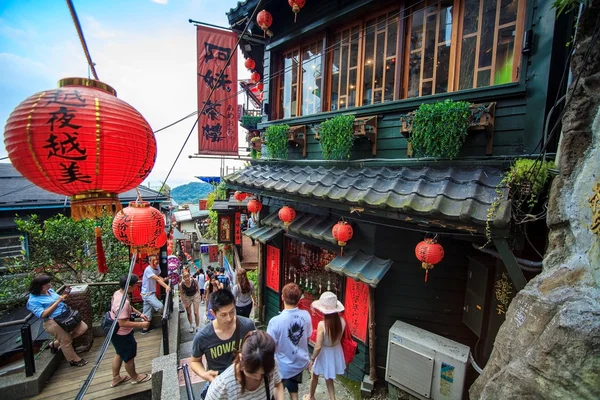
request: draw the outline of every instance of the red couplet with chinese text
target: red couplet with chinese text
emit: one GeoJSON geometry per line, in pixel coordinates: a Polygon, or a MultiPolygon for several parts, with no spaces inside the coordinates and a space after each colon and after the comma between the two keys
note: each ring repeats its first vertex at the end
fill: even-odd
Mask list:
{"type": "Polygon", "coordinates": [[[266,286],[279,293],[280,289],[279,279],[280,271],[280,251],[278,248],[268,245],[267,244],[266,259],[266,286]]]}
{"type": "Polygon", "coordinates": [[[235,48],[238,33],[224,31],[202,26],[197,26],[198,98],[198,110],[202,111],[199,116],[198,127],[199,154],[228,155],[238,155],[237,81],[237,54],[235,48]],[[211,91],[213,92],[209,99],[211,91]]]}
{"type": "Polygon", "coordinates": [[[242,213],[239,212],[235,213],[235,227],[234,231],[235,239],[235,243],[236,245],[240,245],[242,241],[241,222],[241,214],[242,213]]]}
{"type": "Polygon", "coordinates": [[[345,309],[344,316],[347,323],[351,330],[352,335],[366,344],[367,332],[368,315],[369,301],[369,288],[365,283],[357,281],[351,278],[346,278],[345,301],[345,309]]]}

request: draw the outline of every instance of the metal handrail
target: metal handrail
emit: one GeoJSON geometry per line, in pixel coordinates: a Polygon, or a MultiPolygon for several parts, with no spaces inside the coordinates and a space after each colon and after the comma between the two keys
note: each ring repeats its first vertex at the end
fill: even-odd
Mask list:
{"type": "Polygon", "coordinates": [[[161,322],[162,326],[163,344],[163,354],[168,356],[169,352],[169,317],[173,310],[173,293],[172,282],[173,281],[169,280],[169,286],[170,290],[166,294],[165,299],[165,303],[163,309],[163,314],[161,322]]]}
{"type": "Polygon", "coordinates": [[[191,381],[189,373],[189,368],[187,362],[185,365],[184,363],[181,367],[177,368],[182,371],[185,383],[188,400],[195,400],[194,394],[193,393],[191,381]]]}

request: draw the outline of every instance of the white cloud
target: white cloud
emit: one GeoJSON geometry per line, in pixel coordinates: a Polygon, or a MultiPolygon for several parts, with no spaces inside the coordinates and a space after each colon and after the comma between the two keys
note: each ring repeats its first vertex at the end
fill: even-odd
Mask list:
{"type": "Polygon", "coordinates": [[[83,27],[87,37],[87,32],[90,32],[90,37],[101,39],[107,39],[116,37],[119,32],[110,30],[104,27],[98,20],[91,16],[86,16],[84,21],[83,27]]]}
{"type": "Polygon", "coordinates": [[[150,0],[153,2],[159,4],[166,5],[168,2],[168,0],[150,0]]]}

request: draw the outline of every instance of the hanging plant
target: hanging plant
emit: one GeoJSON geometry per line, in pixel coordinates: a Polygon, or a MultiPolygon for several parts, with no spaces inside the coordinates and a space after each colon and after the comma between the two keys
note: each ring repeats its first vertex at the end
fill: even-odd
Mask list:
{"type": "Polygon", "coordinates": [[[319,132],[320,140],[319,141],[325,160],[346,160],[350,158],[350,154],[354,141],[354,121],[355,117],[352,115],[339,115],[323,122],[320,126],[319,132]]]}
{"type": "MultiPolygon", "coordinates": [[[[513,217],[518,214],[524,214],[519,208],[525,203],[529,208],[533,208],[538,202],[543,191],[546,187],[550,177],[550,170],[554,168],[554,162],[550,161],[540,161],[528,159],[517,159],[507,172],[502,180],[496,188],[497,197],[488,209],[485,232],[487,241],[481,248],[485,247],[492,242],[491,231],[491,222],[496,216],[498,207],[504,198],[504,192],[501,188],[506,187],[508,190],[508,196],[512,203],[513,217]]],[[[536,220],[528,213],[526,213],[530,221],[536,220]]]]}
{"type": "Polygon", "coordinates": [[[424,103],[414,112],[414,116],[412,120],[412,131],[409,141],[414,153],[419,156],[426,156],[451,159],[457,157],[466,138],[471,115],[471,103],[462,101],[455,102],[449,99],[442,102],[430,103],[424,103]]]}
{"type": "Polygon", "coordinates": [[[261,116],[260,116],[243,115],[241,119],[241,125],[245,128],[249,130],[256,130],[257,126],[257,124],[261,122],[262,118],[261,116]]]}
{"type": "Polygon", "coordinates": [[[272,125],[267,128],[265,135],[266,145],[268,153],[271,158],[280,159],[288,159],[288,137],[289,125],[282,124],[280,125],[272,125]]]}

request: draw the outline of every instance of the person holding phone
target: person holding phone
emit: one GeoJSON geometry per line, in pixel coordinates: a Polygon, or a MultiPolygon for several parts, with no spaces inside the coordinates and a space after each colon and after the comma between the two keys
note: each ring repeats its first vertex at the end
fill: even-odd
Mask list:
{"type": "Polygon", "coordinates": [[[44,321],[43,324],[45,330],[52,335],[55,339],[49,346],[52,354],[61,349],[71,366],[81,367],[89,363],[77,355],[72,345],[73,340],[86,332],[88,328],[87,324],[82,321],[77,325],[73,331],[69,333],[56,323],[54,319],[69,309],[64,302],[70,291],[66,291],[61,295],[57,294],[51,287],[52,277],[46,274],[42,274],[35,277],[31,282],[29,288],[30,295],[27,304],[27,308],[36,316],[44,321]]]}

